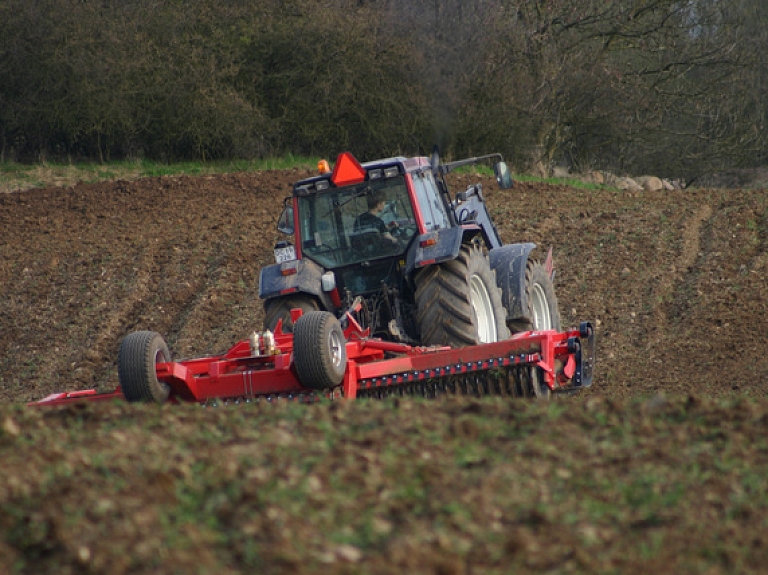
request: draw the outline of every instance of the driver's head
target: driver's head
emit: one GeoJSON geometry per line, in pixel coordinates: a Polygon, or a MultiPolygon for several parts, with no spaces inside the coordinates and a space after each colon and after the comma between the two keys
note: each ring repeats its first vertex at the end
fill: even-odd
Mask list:
{"type": "Polygon", "coordinates": [[[380,192],[375,192],[367,195],[367,205],[370,212],[378,213],[384,208],[385,202],[384,195],[380,192]]]}

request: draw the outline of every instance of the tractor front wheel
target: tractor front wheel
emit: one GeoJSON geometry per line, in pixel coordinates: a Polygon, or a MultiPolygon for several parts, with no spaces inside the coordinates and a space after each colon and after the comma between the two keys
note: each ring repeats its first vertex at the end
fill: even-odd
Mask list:
{"type": "Polygon", "coordinates": [[[454,347],[461,347],[499,341],[509,337],[506,321],[506,310],[502,303],[501,291],[496,282],[495,273],[491,268],[488,258],[481,247],[473,243],[463,246],[456,259],[425,268],[416,277],[416,294],[417,319],[423,345],[448,345],[454,347]]]}
{"type": "Polygon", "coordinates": [[[118,377],[123,394],[127,401],[132,402],[153,401],[161,403],[167,400],[170,392],[170,387],[157,379],[155,364],[171,361],[171,354],[162,336],[156,332],[148,331],[139,331],[130,334],[123,339],[120,346],[118,357],[118,377]]]}
{"type": "Polygon", "coordinates": [[[331,313],[323,311],[312,311],[301,316],[294,325],[294,342],[293,346],[294,364],[297,376],[301,384],[311,389],[325,389],[335,387],[341,383],[345,374],[347,361],[346,348],[346,341],[339,322],[331,313]]]}

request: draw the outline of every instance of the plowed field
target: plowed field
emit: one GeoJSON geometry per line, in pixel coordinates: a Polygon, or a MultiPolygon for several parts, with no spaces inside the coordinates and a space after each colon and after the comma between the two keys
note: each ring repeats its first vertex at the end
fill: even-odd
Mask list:
{"type": "MultiPolygon", "coordinates": [[[[89,387],[104,389],[116,386],[115,362],[120,339],[128,332],[147,328],[162,333],[180,358],[221,352],[262,324],[263,314],[258,297],[259,267],[272,262],[272,248],[279,235],[274,224],[293,181],[305,175],[296,171],[201,177],[170,177],[36,190],[0,195],[0,398],[5,401],[28,401],[52,392],[89,387]]],[[[764,191],[685,191],[634,194],[610,190],[587,190],[520,182],[515,189],[502,192],[486,181],[486,199],[505,242],[530,241],[555,250],[557,289],[564,326],[590,318],[598,323],[599,359],[594,393],[622,397],[659,392],[700,392],[710,396],[733,392],[763,396],[767,390],[768,294],[764,281],[768,272],[768,202],[764,191]]],[[[462,189],[472,177],[458,175],[453,189],[462,189]]]]}
{"type": "MultiPolygon", "coordinates": [[[[564,327],[589,319],[596,323],[598,354],[594,386],[577,397],[539,403],[457,398],[433,401],[337,402],[312,406],[262,403],[212,410],[197,406],[91,405],[44,409],[25,408],[22,403],[54,392],[90,388],[110,390],[117,386],[116,361],[120,339],[131,331],[149,329],[162,333],[178,357],[219,353],[263,324],[257,284],[260,267],[271,262],[281,201],[304,171],[202,177],[167,177],[0,194],[0,573],[211,574],[246,573],[494,574],[517,573],[762,573],[765,568],[768,526],[768,313],[768,201],[764,191],[695,190],[638,194],[525,183],[503,193],[485,180],[486,200],[505,242],[530,241],[554,249],[558,295],[564,327]]],[[[468,175],[456,175],[455,191],[476,180],[468,175]]]]}

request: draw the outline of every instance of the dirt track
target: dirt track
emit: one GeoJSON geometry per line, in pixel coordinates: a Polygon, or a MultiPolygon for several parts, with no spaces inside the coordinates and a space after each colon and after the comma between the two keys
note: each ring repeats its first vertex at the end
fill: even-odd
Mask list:
{"type": "MultiPolygon", "coordinates": [[[[53,392],[93,387],[107,390],[117,385],[115,364],[120,338],[134,330],[151,329],[164,334],[172,350],[181,357],[221,352],[263,323],[257,283],[260,266],[272,262],[271,248],[279,235],[274,224],[291,183],[306,174],[298,171],[201,177],[167,177],[0,194],[0,299],[0,401],[27,401],[53,392]]],[[[766,395],[768,321],[765,277],[768,272],[768,201],[763,191],[684,191],[634,194],[609,190],[587,191],[561,186],[521,183],[512,191],[500,192],[487,180],[486,197],[502,237],[508,242],[533,241],[544,247],[555,246],[556,284],[564,326],[586,319],[597,320],[598,358],[596,382],[589,394],[627,397],[658,392],[766,395]]],[[[460,190],[474,178],[456,175],[454,190],[460,190]]]]}

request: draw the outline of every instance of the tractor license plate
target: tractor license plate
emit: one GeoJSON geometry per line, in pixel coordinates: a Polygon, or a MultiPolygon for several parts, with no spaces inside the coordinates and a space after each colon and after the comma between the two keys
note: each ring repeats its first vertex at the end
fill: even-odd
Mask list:
{"type": "Polygon", "coordinates": [[[275,259],[277,263],[281,263],[296,260],[296,255],[294,246],[290,245],[291,246],[282,247],[274,249],[275,259]]]}

